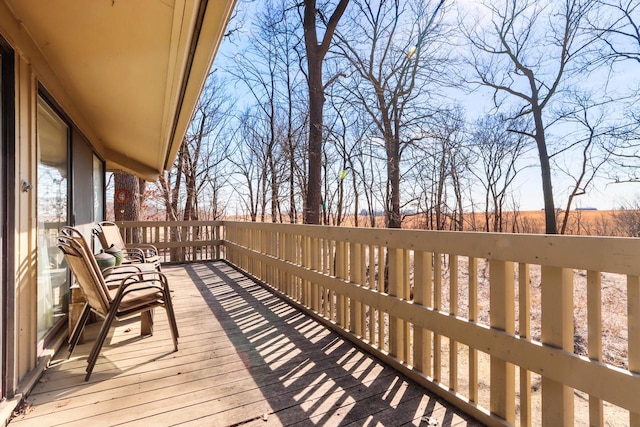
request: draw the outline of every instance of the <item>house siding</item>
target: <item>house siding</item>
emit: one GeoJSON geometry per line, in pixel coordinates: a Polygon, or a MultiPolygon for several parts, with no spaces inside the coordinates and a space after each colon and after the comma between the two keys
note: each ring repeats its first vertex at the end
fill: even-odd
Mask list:
{"type": "MultiPolygon", "coordinates": [[[[6,383],[6,397],[27,393],[36,381],[61,340],[51,340],[51,348],[38,348],[37,329],[37,192],[37,140],[36,123],[37,101],[40,88],[45,88],[49,99],[53,99],[71,126],[72,147],[71,158],[77,148],[76,162],[88,162],[88,165],[73,165],[70,173],[74,181],[92,182],[92,158],[95,145],[80,132],[74,123],[81,118],[73,110],[72,103],[22,27],[17,22],[4,3],[0,2],[0,35],[14,51],[15,107],[15,197],[8,199],[8,213],[14,217],[14,229],[7,232],[14,234],[13,247],[13,263],[7,266],[15,280],[4,285],[13,291],[13,299],[5,302],[14,327],[4,332],[9,340],[6,352],[7,368],[2,374],[6,383]],[[21,191],[21,181],[25,181],[34,187],[28,191],[21,191]]],[[[82,189],[71,191],[70,202],[75,198],[80,203],[91,200],[92,194],[85,184],[82,189]]],[[[79,218],[85,229],[90,225],[83,210],[79,218]]],[[[63,333],[68,328],[62,328],[59,332],[63,333]]]]}
{"type": "Polygon", "coordinates": [[[37,88],[36,79],[31,65],[22,55],[16,55],[16,101],[15,105],[16,123],[16,171],[15,182],[19,183],[24,180],[33,185],[33,190],[26,192],[16,191],[15,218],[16,235],[15,244],[15,304],[14,308],[16,329],[15,334],[14,354],[6,355],[14,360],[14,384],[7,384],[8,389],[17,389],[20,382],[36,365],[37,341],[36,336],[36,294],[37,272],[36,256],[37,252],[36,213],[37,182],[36,167],[37,160],[36,143],[36,98],[37,88]]]}

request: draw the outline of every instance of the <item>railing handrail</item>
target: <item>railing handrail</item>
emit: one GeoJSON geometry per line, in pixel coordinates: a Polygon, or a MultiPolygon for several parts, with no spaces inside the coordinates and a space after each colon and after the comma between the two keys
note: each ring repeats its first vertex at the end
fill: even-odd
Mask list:
{"type": "Polygon", "coordinates": [[[298,234],[313,238],[321,238],[370,245],[383,245],[390,248],[408,249],[429,252],[450,253],[467,257],[482,258],[522,263],[632,275],[640,275],[640,238],[525,234],[461,231],[440,231],[428,230],[352,227],[274,223],[261,223],[234,221],[221,221],[223,226],[230,225],[256,230],[269,229],[279,232],[290,233],[294,227],[298,234]]]}

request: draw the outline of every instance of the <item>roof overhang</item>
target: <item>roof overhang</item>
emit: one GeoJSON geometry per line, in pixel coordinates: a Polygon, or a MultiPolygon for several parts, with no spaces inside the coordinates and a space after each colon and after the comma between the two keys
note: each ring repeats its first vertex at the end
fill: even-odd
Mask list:
{"type": "Polygon", "coordinates": [[[36,71],[39,80],[106,160],[108,169],[126,171],[153,181],[162,171],[170,168],[183,138],[235,4],[234,0],[0,0],[7,4],[0,9],[10,10],[19,37],[30,41],[15,47],[37,67],[46,68],[47,72],[36,71]]]}

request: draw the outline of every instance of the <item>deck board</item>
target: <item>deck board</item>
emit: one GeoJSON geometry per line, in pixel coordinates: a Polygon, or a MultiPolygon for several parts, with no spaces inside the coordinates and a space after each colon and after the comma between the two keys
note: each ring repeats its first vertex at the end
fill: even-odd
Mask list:
{"type": "Polygon", "coordinates": [[[107,341],[89,382],[84,382],[87,355],[97,331],[97,324],[87,326],[85,343],[77,347],[72,358],[67,359],[64,351],[59,353],[27,400],[31,407],[10,422],[15,427],[40,426],[160,425],[229,426],[378,425],[426,425],[422,418],[430,416],[438,420],[440,426],[481,425],[362,351],[286,303],[223,262],[211,262],[164,267],[163,271],[169,276],[180,335],[178,352],[174,353],[164,309],[156,309],[153,337],[140,337],[139,317],[117,324],[107,341]]]}

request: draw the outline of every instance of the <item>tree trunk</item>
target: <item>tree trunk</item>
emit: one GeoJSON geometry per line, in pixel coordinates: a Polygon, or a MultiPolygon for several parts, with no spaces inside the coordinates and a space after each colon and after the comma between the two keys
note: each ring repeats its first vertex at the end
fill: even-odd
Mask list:
{"type": "Polygon", "coordinates": [[[114,194],[115,218],[116,221],[139,221],[140,217],[140,204],[139,185],[138,178],[127,173],[116,173],[114,176],[114,186],[115,190],[114,194]]]}
{"type": "MultiPolygon", "coordinates": [[[[140,221],[141,204],[139,179],[136,177],[127,173],[114,173],[114,215],[116,221],[140,221]]],[[[140,237],[137,232],[134,232],[132,238],[134,243],[139,241],[140,237]]]]}
{"type": "Polygon", "coordinates": [[[551,175],[550,161],[547,149],[543,123],[542,118],[542,112],[540,108],[533,108],[533,112],[536,132],[535,138],[537,146],[541,168],[541,172],[543,192],[545,215],[545,234],[557,234],[557,228],[556,215],[553,194],[551,175]]]}
{"type": "Polygon", "coordinates": [[[400,191],[400,178],[399,155],[399,149],[398,144],[393,143],[391,149],[391,154],[388,154],[388,176],[390,188],[390,199],[389,201],[390,205],[387,214],[387,228],[401,228],[400,203],[400,199],[399,195],[400,191]]]}
{"type": "Polygon", "coordinates": [[[323,122],[324,86],[322,77],[323,61],[336,28],[337,24],[345,10],[349,0],[340,0],[325,27],[324,35],[320,44],[316,31],[316,17],[318,13],[315,0],[304,0],[303,26],[305,38],[305,45],[307,56],[309,100],[309,132],[308,153],[309,157],[308,182],[304,215],[304,223],[309,224],[320,224],[320,210],[322,182],[322,144],[323,122]]]}
{"type": "Polygon", "coordinates": [[[308,55],[309,81],[308,80],[309,95],[309,116],[310,122],[308,150],[309,154],[307,197],[306,207],[304,221],[307,224],[319,224],[320,220],[321,189],[322,181],[322,139],[323,117],[324,94],[322,86],[322,57],[315,55],[308,55]]]}

